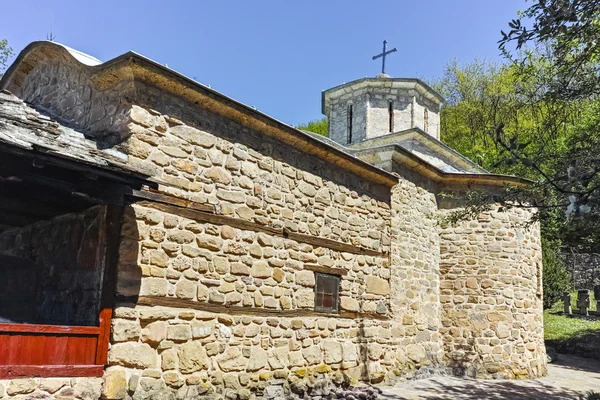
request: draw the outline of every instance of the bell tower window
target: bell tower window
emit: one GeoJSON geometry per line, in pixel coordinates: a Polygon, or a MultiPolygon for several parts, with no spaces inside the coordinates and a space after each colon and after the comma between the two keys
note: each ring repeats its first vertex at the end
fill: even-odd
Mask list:
{"type": "Polygon", "coordinates": [[[352,104],[348,104],[347,117],[347,142],[348,144],[352,143],[352,139],[353,119],[353,108],[352,104]]]}
{"type": "Polygon", "coordinates": [[[390,133],[393,132],[394,126],[394,110],[393,101],[390,100],[388,103],[388,115],[389,127],[389,131],[390,133]]]}

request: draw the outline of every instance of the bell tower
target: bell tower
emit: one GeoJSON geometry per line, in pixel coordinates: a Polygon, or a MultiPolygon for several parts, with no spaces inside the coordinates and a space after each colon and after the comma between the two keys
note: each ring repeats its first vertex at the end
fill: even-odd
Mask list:
{"type": "Polygon", "coordinates": [[[346,83],[324,91],[322,95],[322,113],[328,117],[329,123],[329,138],[342,145],[351,145],[370,139],[415,128],[419,129],[439,140],[440,111],[444,100],[439,94],[421,80],[412,78],[392,78],[385,73],[385,57],[397,49],[386,51],[386,42],[384,41],[383,52],[372,59],[382,58],[382,72],[374,78],[365,78],[346,83]]]}

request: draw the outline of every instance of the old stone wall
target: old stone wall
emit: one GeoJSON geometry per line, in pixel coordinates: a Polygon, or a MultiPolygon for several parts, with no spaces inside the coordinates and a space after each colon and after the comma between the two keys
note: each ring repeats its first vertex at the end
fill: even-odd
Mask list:
{"type": "Polygon", "coordinates": [[[134,88],[132,79],[117,79],[113,76],[106,80],[95,79],[93,71],[84,66],[65,61],[69,56],[58,50],[53,50],[56,54],[50,59],[36,60],[42,56],[36,53],[27,57],[23,62],[31,65],[31,70],[27,70],[27,75],[15,77],[7,89],[28,103],[32,104],[39,110],[59,119],[69,126],[82,131],[98,140],[100,147],[111,146],[123,140],[129,132],[127,126],[134,88]]]}
{"type": "Polygon", "coordinates": [[[91,378],[27,378],[8,380],[0,380],[0,398],[13,399],[69,399],[96,400],[101,397],[101,390],[103,382],[103,378],[91,378]]]}
{"type": "Polygon", "coordinates": [[[371,139],[392,132],[396,132],[408,129],[414,127],[413,123],[412,108],[412,98],[405,93],[399,92],[405,95],[403,96],[398,95],[398,91],[393,91],[390,93],[369,93],[367,96],[368,101],[367,118],[369,125],[367,129],[367,139],[371,139]],[[393,113],[392,130],[389,129],[390,122],[389,107],[391,101],[393,113]]]}
{"type": "Polygon", "coordinates": [[[439,106],[424,98],[416,90],[412,90],[380,87],[370,88],[361,87],[355,90],[348,89],[343,94],[336,98],[331,98],[328,112],[329,126],[329,138],[343,145],[347,145],[348,119],[348,111],[351,103],[353,112],[352,127],[352,143],[359,143],[364,140],[382,136],[390,133],[389,124],[389,104],[392,103],[393,113],[392,132],[397,132],[417,127],[422,129],[433,136],[439,139],[439,106]],[[427,128],[425,122],[425,109],[427,109],[427,128]]]}
{"type": "Polygon", "coordinates": [[[529,212],[522,209],[514,209],[502,212],[495,210],[480,215],[477,219],[453,225],[443,225],[440,234],[440,253],[442,321],[442,330],[446,363],[455,369],[455,373],[480,378],[533,378],[546,375],[546,363],[542,317],[542,271],[539,226],[523,227],[522,223],[530,218],[529,212]]]}
{"type": "Polygon", "coordinates": [[[120,259],[119,293],[127,295],[152,296],[181,299],[209,307],[199,311],[189,308],[154,307],[126,304],[120,306],[113,321],[113,334],[108,363],[114,366],[106,376],[123,382],[126,376],[130,391],[147,395],[153,392],[217,393],[221,395],[234,391],[263,394],[265,388],[301,392],[318,381],[365,380],[380,381],[398,367],[395,347],[390,340],[392,324],[389,318],[389,258],[350,254],[312,246],[272,235],[194,221],[147,207],[135,205],[126,213],[120,259]],[[340,311],[380,314],[381,319],[330,316],[314,313],[314,272],[304,268],[308,263],[346,270],[348,274],[341,277],[340,296],[340,311]],[[212,311],[210,306],[244,306],[249,311],[231,315],[224,309],[212,311]],[[140,279],[130,279],[133,268],[139,268],[140,279]],[[136,382],[140,379],[140,372],[131,368],[155,370],[143,373],[139,387],[136,382]],[[295,316],[293,310],[306,311],[295,316]]]}
{"type": "Polygon", "coordinates": [[[401,366],[413,368],[428,367],[435,370],[442,366],[442,338],[440,331],[439,285],[440,281],[439,262],[439,238],[437,228],[437,207],[435,195],[422,186],[407,180],[403,180],[392,190],[392,233],[391,274],[391,309],[396,329],[393,333],[400,339],[397,354],[401,366]]]}
{"type": "Polygon", "coordinates": [[[367,127],[368,93],[362,93],[360,94],[355,94],[353,98],[349,96],[338,102],[331,104],[329,114],[329,124],[328,137],[338,143],[344,145],[349,144],[348,139],[348,128],[350,106],[352,106],[352,132],[351,143],[359,143],[367,138],[367,127]]]}
{"type": "Polygon", "coordinates": [[[570,273],[575,289],[579,290],[584,289],[593,290],[595,286],[600,286],[600,254],[594,253],[563,253],[562,257],[570,273]]]}
{"type": "Polygon", "coordinates": [[[373,183],[289,146],[244,127],[238,123],[208,112],[200,107],[193,106],[150,87],[139,87],[148,94],[146,98],[155,107],[161,108],[160,113],[137,106],[132,109],[131,138],[123,144],[131,164],[164,182],[164,192],[199,202],[215,205],[219,214],[228,215],[262,224],[339,241],[374,250],[388,251],[389,247],[389,189],[373,183]]]}
{"type": "MultiPolygon", "coordinates": [[[[541,254],[538,226],[527,230],[514,226],[528,217],[526,211],[492,212],[456,226],[438,226],[439,218],[452,210],[446,206],[440,213],[435,184],[423,180],[414,170],[397,170],[401,182],[392,189],[359,176],[231,120],[142,82],[119,77],[97,83],[93,93],[78,81],[68,91],[58,87],[68,73],[50,64],[44,73],[34,73],[20,94],[87,132],[98,133],[99,145],[110,145],[135,170],[147,176],[159,192],[213,207],[215,215],[231,218],[230,223],[208,222],[181,207],[143,201],[127,206],[123,217],[116,289],[119,301],[114,313],[109,358],[101,390],[105,399],[180,398],[280,398],[285,394],[318,394],[325,385],[362,381],[388,383],[453,367],[455,373],[479,377],[538,377],[545,373],[541,292],[541,254]],[[327,314],[314,311],[315,270],[337,271],[340,277],[340,314],[327,314]],[[305,239],[292,233],[352,246],[352,251],[305,239]],[[110,91],[101,90],[120,81],[124,86],[110,91]]],[[[97,398],[97,379],[67,380],[53,392],[45,389],[47,380],[3,381],[0,386],[10,396],[46,392],[57,398],[70,391],[79,398],[97,398]],[[92,385],[89,393],[79,393],[77,387],[92,385]],[[8,388],[23,384],[21,392],[8,388]]],[[[416,92],[397,104],[402,111],[396,123],[406,123],[408,102],[416,92]]],[[[411,125],[420,123],[414,107],[428,104],[411,100],[411,125]]],[[[429,131],[437,122],[434,111],[429,113],[429,131]]]]}

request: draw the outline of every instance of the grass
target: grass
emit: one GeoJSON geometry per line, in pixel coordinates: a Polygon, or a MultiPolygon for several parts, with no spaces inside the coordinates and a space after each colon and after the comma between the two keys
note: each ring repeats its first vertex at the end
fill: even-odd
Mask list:
{"type": "MultiPolygon", "coordinates": [[[[596,358],[600,358],[600,319],[596,317],[588,317],[576,315],[570,316],[563,315],[563,302],[559,301],[550,309],[544,311],[544,336],[547,345],[555,347],[557,351],[565,353],[577,354],[596,358]]],[[[591,310],[595,310],[596,303],[591,292],[591,310]]],[[[576,291],[572,296],[573,309],[575,308],[576,298],[576,291]]]]}

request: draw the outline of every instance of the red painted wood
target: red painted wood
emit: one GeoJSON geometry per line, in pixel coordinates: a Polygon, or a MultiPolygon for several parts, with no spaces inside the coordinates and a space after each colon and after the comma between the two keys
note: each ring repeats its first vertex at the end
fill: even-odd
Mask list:
{"type": "MultiPolygon", "coordinates": [[[[29,363],[32,363],[32,355],[35,348],[43,344],[44,338],[36,337],[35,336],[21,335],[21,343],[19,352],[18,356],[19,360],[25,360],[29,363]]],[[[22,362],[18,362],[18,364],[22,364],[22,362]]]]}
{"type": "Polygon", "coordinates": [[[98,344],[98,337],[95,337],[91,336],[86,338],[84,358],[88,364],[95,364],[96,359],[96,355],[98,344]]]}
{"type": "Polygon", "coordinates": [[[16,366],[0,366],[0,379],[14,378],[19,377],[99,377],[103,375],[104,366],[100,365],[81,365],[75,366],[65,365],[45,366],[23,365],[16,366]]]}
{"type": "Polygon", "coordinates": [[[9,335],[9,350],[7,360],[4,362],[0,362],[0,364],[9,365],[18,364],[20,351],[21,339],[21,335],[9,335]]]}
{"type": "Polygon", "coordinates": [[[95,364],[103,365],[107,363],[108,347],[110,338],[110,334],[112,314],[112,308],[104,308],[100,313],[99,319],[100,325],[100,333],[98,338],[95,364]]]}
{"type": "MultiPolygon", "coordinates": [[[[9,350],[9,336],[0,336],[0,355],[4,355],[8,354],[9,350]]],[[[2,361],[0,357],[0,366],[2,363],[2,361]]]]}
{"type": "Polygon", "coordinates": [[[0,352],[0,365],[8,365],[12,366],[25,365],[91,365],[95,364],[98,338],[94,335],[48,335],[36,333],[31,334],[21,333],[8,334],[4,333],[0,333],[0,349],[4,349],[9,350],[0,352]]]}
{"type": "Polygon", "coordinates": [[[60,337],[55,337],[53,341],[49,340],[47,344],[51,346],[51,351],[47,359],[49,360],[48,365],[67,365],[67,347],[69,336],[58,336],[60,337]]]}
{"type": "Polygon", "coordinates": [[[100,333],[100,328],[91,326],[71,326],[49,325],[25,324],[4,324],[0,323],[0,332],[7,332],[16,333],[20,332],[31,333],[58,334],[74,334],[97,335],[100,333]]]}

